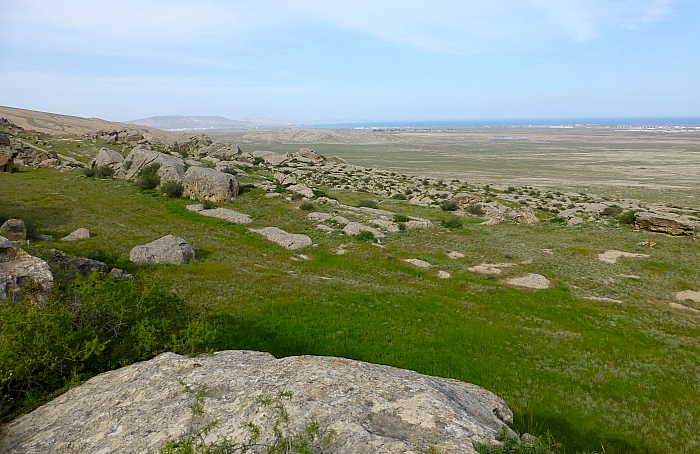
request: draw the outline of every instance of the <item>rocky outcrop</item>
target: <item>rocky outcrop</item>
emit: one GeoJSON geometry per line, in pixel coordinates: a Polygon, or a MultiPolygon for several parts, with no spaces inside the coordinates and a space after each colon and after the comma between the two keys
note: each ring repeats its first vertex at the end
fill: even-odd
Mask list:
{"type": "Polygon", "coordinates": [[[505,215],[508,209],[507,207],[502,204],[498,202],[490,202],[486,203],[482,203],[481,206],[484,213],[483,217],[487,219],[483,224],[486,225],[493,225],[501,223],[506,221],[505,215]]]}
{"type": "Polygon", "coordinates": [[[313,164],[322,163],[325,159],[320,155],[314,151],[308,148],[301,148],[300,150],[292,155],[292,159],[293,158],[299,161],[313,164]]]}
{"type": "Polygon", "coordinates": [[[200,214],[205,216],[224,220],[230,222],[240,224],[247,224],[252,222],[252,218],[248,215],[237,211],[225,208],[220,207],[218,208],[196,210],[200,214]]]}
{"type": "Polygon", "coordinates": [[[634,224],[636,228],[677,236],[694,234],[695,225],[688,220],[678,215],[670,213],[638,212],[635,216],[634,224]]]}
{"type": "Polygon", "coordinates": [[[99,150],[96,156],[89,164],[89,168],[95,168],[104,166],[112,168],[116,171],[121,165],[124,161],[124,157],[119,153],[113,150],[104,147],[99,150]]]}
{"type": "Polygon", "coordinates": [[[26,226],[23,220],[19,219],[10,219],[4,222],[0,228],[0,235],[12,241],[21,241],[26,240],[27,236],[27,231],[26,226]]]}
{"type": "Polygon", "coordinates": [[[21,301],[29,287],[32,291],[30,295],[26,295],[40,300],[53,286],[53,277],[48,263],[41,259],[30,255],[4,236],[0,236],[0,301],[10,298],[14,301],[21,301]]]}
{"type": "Polygon", "coordinates": [[[134,263],[141,265],[168,264],[180,265],[188,263],[195,258],[195,251],[185,239],[171,235],[166,236],[147,244],[137,246],[131,249],[130,254],[130,260],[134,263]]]}
{"type": "Polygon", "coordinates": [[[285,154],[281,154],[270,151],[254,151],[252,154],[253,157],[262,159],[264,162],[270,165],[275,166],[279,165],[283,163],[289,159],[289,156],[285,154]]]}
{"type": "Polygon", "coordinates": [[[332,429],[336,434],[327,452],[345,454],[426,452],[430,448],[446,454],[475,454],[474,443],[491,441],[503,426],[512,422],[512,413],[503,400],[478,386],[451,379],[433,377],[402,369],[333,357],[298,356],[277,359],[267,353],[247,351],[222,351],[210,356],[188,358],[172,353],[165,353],[153,359],[99,375],[28,414],[5,425],[0,451],[34,453],[157,452],[169,440],[177,439],[190,432],[193,419],[190,408],[193,399],[183,392],[183,383],[193,389],[208,388],[204,400],[204,419],[196,422],[218,421],[207,437],[208,442],[225,438],[241,442],[249,432],[243,426],[248,421],[262,428],[261,443],[270,443],[275,412],[256,405],[256,396],[274,396],[283,390],[293,393],[291,400],[283,402],[289,414],[290,429],[298,433],[312,419],[317,420],[322,429],[332,429]]]}
{"type": "Polygon", "coordinates": [[[218,141],[203,147],[198,150],[199,155],[204,155],[221,160],[237,160],[243,153],[239,146],[232,144],[228,144],[218,141]]]}
{"type": "Polygon", "coordinates": [[[116,177],[121,179],[134,180],[138,177],[140,171],[145,167],[155,163],[160,165],[157,174],[160,178],[161,184],[166,181],[171,180],[182,182],[185,175],[184,165],[184,161],[178,157],[156,151],[144,146],[138,146],[131,151],[118,171],[116,177]]]}
{"type": "Polygon", "coordinates": [[[269,240],[289,250],[294,250],[303,248],[312,245],[313,242],[309,236],[302,234],[293,234],[276,227],[267,227],[263,228],[251,228],[250,231],[260,234],[269,240]]]}
{"type": "Polygon", "coordinates": [[[539,223],[539,219],[537,217],[535,212],[530,206],[520,208],[511,210],[509,213],[510,218],[519,223],[524,224],[532,224],[539,223]]]}
{"type": "Polygon", "coordinates": [[[348,222],[341,231],[347,235],[353,236],[358,235],[364,232],[370,233],[376,238],[383,238],[386,236],[380,231],[372,227],[356,222],[348,222]]]}
{"type": "Polygon", "coordinates": [[[70,280],[74,279],[77,274],[87,277],[96,272],[108,273],[110,270],[109,266],[103,262],[96,260],[83,257],[76,257],[68,255],[56,249],[49,250],[53,256],[49,258],[53,270],[65,274],[70,280]]]}
{"type": "Polygon", "coordinates": [[[233,175],[212,169],[201,167],[190,167],[185,174],[183,181],[183,195],[192,199],[201,200],[208,200],[216,202],[230,201],[238,195],[239,191],[239,185],[237,180],[233,175]]]}
{"type": "Polygon", "coordinates": [[[184,154],[191,154],[204,147],[212,145],[213,141],[207,134],[182,134],[175,140],[172,151],[184,154]]]}

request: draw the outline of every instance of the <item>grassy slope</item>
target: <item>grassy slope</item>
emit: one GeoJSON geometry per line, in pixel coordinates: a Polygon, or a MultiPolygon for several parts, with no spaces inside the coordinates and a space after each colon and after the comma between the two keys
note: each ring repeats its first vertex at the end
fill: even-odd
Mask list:
{"type": "MultiPolygon", "coordinates": [[[[549,430],[571,449],[605,449],[605,453],[696,452],[700,449],[700,374],[700,316],[667,307],[674,291],[697,287],[700,280],[700,241],[690,238],[674,238],[612,227],[567,228],[556,225],[470,225],[457,233],[441,229],[395,234],[386,240],[384,249],[335,234],[330,236],[314,229],[301,212],[279,198],[267,199],[253,189],[229,205],[254,216],[254,226],[276,225],[293,232],[308,233],[319,246],[303,250],[311,260],[291,260],[297,254],[272,245],[243,227],[191,214],[183,206],[190,202],[140,194],[132,184],[113,180],[95,180],[49,170],[24,170],[14,174],[0,174],[0,221],[13,216],[25,219],[34,233],[51,233],[59,237],[79,227],[89,227],[95,237],[75,244],[55,243],[45,244],[76,254],[97,256],[134,271],[155,275],[178,290],[190,303],[207,307],[219,329],[218,349],[243,348],[269,351],[277,355],[311,354],[334,355],[397,366],[476,383],[502,396],[516,413],[516,429],[534,432],[549,430]],[[129,248],[171,233],[187,238],[197,251],[199,261],[182,267],[164,266],[138,270],[127,262],[129,248]],[[527,261],[532,263],[505,270],[508,275],[527,271],[543,273],[557,284],[553,289],[536,292],[506,288],[492,278],[469,273],[466,268],[479,262],[527,261]],[[623,259],[616,264],[604,264],[594,257],[608,248],[651,254],[649,259],[623,259]],[[420,271],[399,261],[413,256],[435,263],[433,270],[420,271]],[[618,298],[623,304],[585,301],[582,296],[618,298]],[[442,281],[433,275],[438,268],[451,272],[454,278],[442,281]],[[467,257],[452,261],[444,253],[459,250],[467,257]],[[652,250],[637,245],[645,239],[659,243],[652,250]],[[337,255],[331,251],[345,243],[349,254],[337,255]]],[[[392,209],[402,213],[403,205],[393,202],[392,209]]]]}

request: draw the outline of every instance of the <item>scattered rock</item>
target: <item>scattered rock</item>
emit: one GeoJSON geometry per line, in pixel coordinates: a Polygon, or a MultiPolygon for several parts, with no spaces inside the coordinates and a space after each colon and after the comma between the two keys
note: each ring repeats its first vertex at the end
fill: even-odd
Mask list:
{"type": "MultiPolygon", "coordinates": [[[[1,154],[0,155],[0,173],[10,173],[14,172],[14,161],[13,157],[7,155],[1,154]]],[[[1,135],[0,135],[1,138],[3,136],[1,135]]]]}
{"type": "Polygon", "coordinates": [[[505,424],[512,424],[512,413],[502,399],[483,388],[456,380],[429,376],[402,369],[333,357],[300,356],[277,359],[267,353],[248,351],[222,351],[212,355],[190,358],[172,353],[164,353],[153,359],[101,374],[74,388],[45,405],[4,425],[0,451],[45,452],[65,452],[69,447],[85,453],[112,452],[157,452],[167,441],[176,439],[192,431],[191,397],[183,392],[183,383],[193,389],[208,388],[204,401],[205,419],[219,422],[207,436],[208,440],[228,439],[241,442],[248,432],[241,428],[249,421],[262,428],[262,444],[271,441],[274,412],[261,409],[255,398],[261,395],[273,396],[282,391],[294,393],[292,399],[284,402],[289,418],[291,431],[300,431],[313,418],[324,428],[333,429],[337,434],[328,451],[340,454],[386,453],[390,454],[423,452],[427,445],[447,454],[476,454],[474,443],[491,441],[505,424]]]}
{"type": "Polygon", "coordinates": [[[462,253],[457,251],[451,251],[447,253],[447,256],[452,259],[456,259],[463,258],[466,256],[462,253]]]}
{"type": "Polygon", "coordinates": [[[603,253],[597,255],[597,259],[604,262],[613,264],[617,262],[617,260],[624,257],[627,258],[646,258],[650,256],[646,254],[632,253],[615,250],[608,250],[603,253]]]}
{"type": "Polygon", "coordinates": [[[106,166],[115,170],[119,169],[124,161],[124,157],[119,153],[113,150],[102,147],[99,151],[93,160],[87,165],[91,168],[106,166]]]}
{"type": "Polygon", "coordinates": [[[131,280],[133,279],[133,275],[128,273],[125,273],[122,269],[118,268],[114,268],[110,271],[110,275],[113,279],[122,280],[131,280]]]}
{"type": "Polygon", "coordinates": [[[189,204],[191,205],[186,205],[186,209],[192,212],[200,212],[204,210],[205,208],[203,204],[189,204]]]}
{"type": "Polygon", "coordinates": [[[0,300],[6,300],[10,298],[14,301],[21,301],[24,296],[28,296],[40,300],[53,288],[53,275],[47,262],[39,258],[32,256],[4,236],[0,236],[0,300]],[[35,292],[29,295],[25,295],[27,286],[35,292]]]}
{"type": "Polygon", "coordinates": [[[23,220],[19,219],[8,219],[0,228],[0,236],[3,236],[11,241],[21,241],[26,240],[27,236],[27,231],[26,226],[23,220]]]}
{"type": "Polygon", "coordinates": [[[184,175],[183,186],[183,196],[198,200],[208,200],[216,202],[230,201],[238,195],[239,191],[239,184],[237,180],[233,175],[208,168],[200,167],[190,167],[184,175]]]}
{"type": "Polygon", "coordinates": [[[515,221],[522,224],[534,224],[540,222],[536,215],[535,211],[531,207],[527,206],[522,208],[511,210],[508,215],[515,221]]]}
{"type": "Polygon", "coordinates": [[[55,249],[51,249],[52,258],[51,259],[52,266],[57,271],[59,271],[67,275],[70,279],[74,279],[76,274],[80,274],[85,277],[88,277],[95,272],[101,272],[105,273],[109,271],[109,266],[103,262],[96,260],[83,257],[76,257],[68,255],[61,251],[55,249]]]}
{"type": "Polygon", "coordinates": [[[635,220],[634,224],[636,228],[677,236],[694,234],[695,225],[688,220],[678,215],[670,213],[662,213],[640,212],[635,214],[635,220]]]}
{"type": "Polygon", "coordinates": [[[79,228],[74,231],[65,237],[61,238],[61,241],[69,241],[69,242],[82,240],[89,239],[91,235],[90,231],[86,228],[79,228]]]}
{"type": "Polygon", "coordinates": [[[320,212],[311,212],[307,214],[307,218],[312,221],[315,222],[324,222],[331,219],[333,216],[332,214],[320,212]]]}
{"type": "Polygon", "coordinates": [[[252,222],[252,218],[248,215],[237,211],[225,208],[215,208],[213,209],[206,209],[199,211],[200,214],[205,216],[210,217],[221,219],[230,222],[240,224],[247,224],[252,222]]]}
{"type": "Polygon", "coordinates": [[[166,264],[186,264],[195,258],[195,251],[186,240],[172,235],[168,235],[149,243],[134,247],[130,252],[130,260],[134,263],[141,265],[166,264]]]}
{"type": "Polygon", "coordinates": [[[373,234],[375,238],[383,238],[386,236],[380,231],[372,227],[356,222],[348,222],[343,229],[343,232],[347,235],[354,236],[359,234],[363,232],[368,232],[373,234]]]}
{"type": "Polygon", "coordinates": [[[228,144],[216,141],[199,149],[198,152],[200,155],[204,154],[210,157],[222,160],[233,161],[239,159],[243,153],[241,149],[236,144],[228,144]]]}
{"type": "Polygon", "coordinates": [[[429,220],[420,218],[412,217],[411,216],[411,220],[405,223],[406,230],[411,230],[426,229],[431,228],[434,224],[429,220]]]}
{"type": "Polygon", "coordinates": [[[680,301],[690,300],[695,302],[700,303],[700,291],[684,290],[686,291],[680,291],[675,294],[675,298],[680,301]]]}
{"type": "Polygon", "coordinates": [[[251,155],[255,158],[261,158],[265,162],[270,165],[275,166],[279,165],[283,163],[289,159],[289,156],[285,154],[281,154],[270,151],[254,151],[251,155]]]}
{"type": "Polygon", "coordinates": [[[297,181],[294,175],[285,174],[280,172],[278,172],[274,174],[274,180],[279,184],[284,186],[295,185],[297,184],[297,181]]]}
{"type": "Polygon", "coordinates": [[[584,221],[581,217],[575,216],[573,216],[567,219],[567,225],[572,226],[579,225],[584,223],[584,221]]]}
{"type": "Polygon", "coordinates": [[[443,270],[439,270],[437,273],[437,277],[441,279],[447,279],[451,278],[451,274],[448,272],[443,270]]]}
{"type": "Polygon", "coordinates": [[[295,184],[287,187],[287,191],[298,194],[302,195],[303,197],[312,198],[315,196],[313,190],[304,184],[295,184]]]}
{"type": "Polygon", "coordinates": [[[672,302],[668,304],[671,308],[683,310],[694,313],[700,313],[700,310],[681,304],[672,302]]]}
{"type": "Polygon", "coordinates": [[[480,274],[489,275],[499,275],[503,272],[501,269],[491,265],[483,264],[479,264],[481,265],[476,265],[468,268],[467,267],[468,271],[480,274]]]}
{"type": "Polygon", "coordinates": [[[184,161],[178,157],[153,150],[143,145],[139,145],[133,149],[126,158],[123,164],[116,173],[116,178],[131,180],[136,180],[141,170],[145,167],[155,163],[160,164],[157,174],[160,178],[161,184],[172,179],[181,183],[185,175],[184,161]]]}
{"type": "Polygon", "coordinates": [[[55,241],[55,239],[53,235],[47,234],[38,234],[37,237],[38,240],[43,241],[51,242],[55,241]]]}
{"type": "Polygon", "coordinates": [[[545,289],[549,288],[551,284],[549,280],[545,277],[539,274],[531,273],[513,277],[504,280],[503,283],[507,285],[532,289],[545,289]]]}
{"type": "Polygon", "coordinates": [[[403,260],[404,262],[417,267],[419,268],[426,269],[431,267],[434,266],[430,263],[421,259],[409,258],[410,259],[405,259],[403,260]]]}
{"type": "Polygon", "coordinates": [[[297,234],[289,233],[277,227],[266,227],[264,228],[251,228],[250,231],[260,234],[269,240],[289,250],[294,250],[306,247],[312,245],[313,242],[309,236],[302,234],[297,234]]]}
{"type": "Polygon", "coordinates": [[[608,205],[604,203],[590,203],[586,205],[585,205],[583,209],[585,212],[590,213],[596,215],[600,215],[607,207],[608,209],[608,205]]]}
{"type": "Polygon", "coordinates": [[[298,152],[293,154],[292,157],[298,160],[303,162],[314,163],[319,163],[325,160],[324,158],[314,151],[308,148],[301,148],[298,152]]]}
{"type": "Polygon", "coordinates": [[[481,203],[484,213],[483,217],[487,220],[481,224],[488,225],[495,225],[506,221],[505,213],[508,209],[507,207],[497,202],[491,202],[487,203],[481,203]]]}
{"type": "Polygon", "coordinates": [[[172,151],[185,154],[190,154],[195,152],[201,148],[212,145],[213,141],[207,134],[188,134],[182,134],[175,140],[172,151]]]}

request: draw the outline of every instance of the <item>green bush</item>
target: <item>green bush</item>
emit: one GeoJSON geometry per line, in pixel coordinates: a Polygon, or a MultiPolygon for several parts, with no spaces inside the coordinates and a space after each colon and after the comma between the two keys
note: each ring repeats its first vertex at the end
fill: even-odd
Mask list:
{"type": "Polygon", "coordinates": [[[462,228],[463,224],[461,218],[455,215],[454,215],[444,220],[442,220],[441,225],[446,228],[453,229],[455,229],[462,228]]]}
{"type": "Polygon", "coordinates": [[[155,285],[131,280],[115,280],[103,274],[95,273],[89,279],[78,275],[77,282],[56,291],[40,304],[26,300],[16,303],[6,303],[0,311],[0,402],[3,408],[1,418],[30,410],[52,398],[54,393],[99,373],[149,358],[168,350],[192,355],[203,350],[214,341],[214,332],[204,321],[188,319],[186,305],[174,294],[161,289],[155,285]]]}
{"type": "Polygon", "coordinates": [[[629,225],[634,224],[636,217],[636,213],[642,210],[629,210],[620,214],[617,219],[619,223],[625,225],[629,225]]]}
{"type": "Polygon", "coordinates": [[[161,185],[159,189],[161,193],[167,196],[172,198],[181,197],[183,193],[184,188],[182,183],[178,181],[174,180],[168,180],[161,185]]]}
{"type": "Polygon", "coordinates": [[[378,208],[377,202],[373,200],[369,199],[364,199],[359,201],[358,206],[359,207],[378,208]]]}
{"type": "Polygon", "coordinates": [[[620,206],[616,205],[612,205],[607,207],[601,212],[601,215],[606,216],[613,217],[618,216],[622,214],[623,210],[620,206]]]}
{"type": "Polygon", "coordinates": [[[399,223],[403,223],[411,221],[409,220],[411,219],[407,216],[399,214],[396,214],[393,219],[394,222],[399,223]]]}
{"type": "Polygon", "coordinates": [[[445,200],[440,203],[441,210],[446,211],[455,211],[459,208],[457,202],[453,200],[445,200]]]}
{"type": "Polygon", "coordinates": [[[363,231],[353,236],[354,240],[361,241],[372,242],[376,241],[376,237],[375,236],[372,232],[368,231],[363,231]]]}
{"type": "Polygon", "coordinates": [[[468,207],[466,210],[468,213],[477,216],[484,216],[485,212],[480,204],[477,203],[468,207]]]}
{"type": "Polygon", "coordinates": [[[136,182],[137,186],[143,190],[151,190],[156,188],[160,183],[160,178],[157,174],[160,167],[160,163],[153,163],[144,167],[138,172],[138,176],[136,182]]]}
{"type": "Polygon", "coordinates": [[[392,199],[401,200],[406,200],[407,198],[408,197],[404,194],[400,193],[395,193],[392,197],[392,199]]]}
{"type": "Polygon", "coordinates": [[[96,177],[110,177],[114,176],[115,172],[116,171],[112,168],[106,165],[100,165],[102,166],[98,166],[94,169],[94,173],[96,177]]]}
{"type": "Polygon", "coordinates": [[[313,211],[315,208],[314,204],[310,202],[306,201],[302,203],[301,203],[299,207],[301,210],[308,211],[313,211]]]}

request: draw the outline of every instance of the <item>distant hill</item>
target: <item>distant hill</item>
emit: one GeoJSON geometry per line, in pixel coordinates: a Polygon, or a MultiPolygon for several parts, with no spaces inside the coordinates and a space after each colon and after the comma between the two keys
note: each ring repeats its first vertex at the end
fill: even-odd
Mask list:
{"type": "MultiPolygon", "coordinates": [[[[29,110],[10,107],[0,106],[0,116],[25,129],[56,135],[64,134],[81,135],[94,133],[100,130],[108,130],[137,129],[127,124],[103,120],[98,118],[87,118],[29,110]]],[[[148,132],[156,139],[165,143],[172,143],[177,135],[151,127],[139,128],[148,132]]]]}
{"type": "Polygon", "coordinates": [[[128,123],[152,127],[168,131],[183,131],[200,130],[223,129],[239,129],[272,128],[290,126],[290,124],[274,120],[262,118],[258,119],[234,120],[219,116],[156,116],[148,118],[130,121],[128,123]]]}

